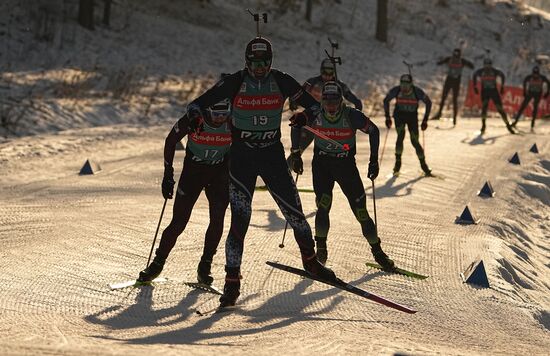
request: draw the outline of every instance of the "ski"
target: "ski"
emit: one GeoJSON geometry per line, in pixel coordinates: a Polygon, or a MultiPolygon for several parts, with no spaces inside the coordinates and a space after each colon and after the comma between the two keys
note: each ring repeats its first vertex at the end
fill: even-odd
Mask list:
{"type": "Polygon", "coordinates": [[[424,275],[419,274],[406,270],[397,267],[391,270],[386,270],[378,264],[374,263],[366,262],[366,266],[382,270],[385,272],[403,275],[406,276],[413,278],[420,279],[425,279],[429,277],[424,275]]]}
{"type": "Polygon", "coordinates": [[[165,282],[168,280],[165,278],[160,277],[148,282],[140,282],[137,280],[133,280],[117,283],[113,283],[109,284],[110,289],[113,290],[121,289],[131,287],[137,287],[150,285],[153,283],[160,283],[165,282]]]}
{"type": "Polygon", "coordinates": [[[441,175],[437,175],[432,173],[428,174],[427,174],[423,172],[421,174],[422,179],[423,178],[433,178],[443,180],[445,180],[445,177],[441,175]]]}
{"type": "Polygon", "coordinates": [[[203,283],[193,282],[184,282],[184,284],[195,289],[198,289],[207,292],[219,295],[223,295],[223,291],[213,286],[208,285],[203,283]]]}
{"type": "Polygon", "coordinates": [[[373,301],[406,313],[413,314],[417,312],[417,311],[384,298],[361,289],[350,284],[338,278],[334,281],[324,280],[311,275],[304,270],[281,264],[269,261],[265,263],[272,267],[304,277],[326,284],[368,299],[373,301]]]}

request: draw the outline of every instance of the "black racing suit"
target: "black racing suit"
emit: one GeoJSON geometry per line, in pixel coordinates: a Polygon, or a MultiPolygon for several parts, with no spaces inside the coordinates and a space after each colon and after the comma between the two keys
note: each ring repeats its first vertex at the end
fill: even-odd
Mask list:
{"type": "Polygon", "coordinates": [[[533,110],[532,115],[531,128],[535,128],[534,127],[535,120],[537,116],[539,103],[543,93],[543,84],[546,83],[546,91],[545,98],[549,96],[550,90],[550,83],[548,79],[544,76],[539,74],[532,74],[525,77],[523,84],[524,99],[521,105],[519,110],[516,115],[513,125],[517,123],[523,112],[531,100],[533,99],[533,110]]]}
{"type": "Polygon", "coordinates": [[[262,178],[292,229],[303,259],[308,260],[315,257],[314,243],[311,230],[303,212],[297,189],[286,162],[283,146],[280,140],[281,135],[280,128],[284,102],[289,97],[305,108],[305,112],[308,117],[316,115],[320,110],[319,103],[310,95],[302,89],[298,82],[288,74],[272,69],[267,77],[259,81],[250,76],[245,69],[226,77],[190,104],[188,109],[199,108],[203,110],[227,97],[232,100],[232,143],[230,151],[231,159],[229,188],[231,211],[231,226],[226,243],[226,285],[233,283],[240,287],[239,277],[245,238],[249,226],[252,210],[251,205],[257,177],[262,178]]]}
{"type": "Polygon", "coordinates": [[[481,80],[481,90],[482,110],[481,115],[482,123],[482,127],[481,131],[484,132],[486,125],[487,111],[490,101],[492,100],[506,125],[506,126],[510,131],[510,125],[508,121],[506,113],[503,108],[500,94],[503,93],[505,81],[505,76],[503,72],[490,66],[489,68],[481,68],[476,71],[473,76],[473,85],[476,91],[477,89],[477,81],[479,77],[481,80]],[[497,87],[497,78],[500,78],[501,82],[501,86],[500,93],[497,87]]]}
{"type": "MultiPolygon", "coordinates": [[[[344,106],[339,118],[334,121],[328,121],[322,112],[309,125],[333,140],[331,141],[315,136],[314,153],[312,164],[314,190],[316,197],[317,212],[315,219],[315,240],[320,241],[326,241],[330,225],[329,214],[332,204],[334,183],[338,183],[346,197],[355,217],[361,225],[363,235],[371,245],[379,243],[375,224],[368,214],[366,206],[366,196],[363,184],[355,162],[356,144],[356,129],[369,134],[370,148],[370,162],[378,162],[379,136],[379,131],[376,125],[359,110],[344,106]],[[341,147],[347,144],[347,150],[341,147]],[[342,146],[337,145],[335,141],[342,146]]],[[[293,130],[292,137],[293,147],[298,147],[299,132],[293,130]]]]}
{"type": "Polygon", "coordinates": [[[453,121],[456,125],[456,121],[458,110],[458,100],[461,82],[461,77],[463,68],[466,67],[474,69],[473,63],[463,58],[451,56],[443,59],[436,63],[439,65],[448,64],[448,73],[444,83],[440,106],[438,112],[433,118],[440,118],[446,99],[450,91],[452,90],[453,102],[453,121]]]}
{"type": "MultiPolygon", "coordinates": [[[[324,83],[321,75],[314,77],[310,78],[304,83],[302,87],[309,93],[319,102],[321,102],[321,98],[322,90],[324,83]]],[[[346,84],[338,80],[338,83],[342,90],[344,98],[354,105],[356,109],[362,111],[363,105],[361,101],[349,88],[346,84]]],[[[314,138],[314,134],[306,130],[301,130],[301,136],[300,140],[299,147],[302,152],[310,145],[314,138]]],[[[291,100],[291,109],[295,109],[296,105],[291,100]]]]}
{"type": "MultiPolygon", "coordinates": [[[[175,197],[172,220],[163,232],[159,247],[157,251],[157,256],[166,259],[175,244],[178,237],[184,230],[190,218],[191,212],[200,194],[204,188],[209,204],[210,221],[206,232],[202,258],[202,261],[211,262],[216,251],[223,232],[224,218],[229,201],[228,187],[229,183],[228,162],[227,154],[214,160],[205,160],[200,157],[201,152],[195,148],[201,143],[200,139],[207,134],[204,133],[197,135],[192,132],[190,139],[199,143],[194,145],[188,144],[186,148],[186,154],[175,197]]],[[[189,133],[189,121],[186,114],[175,124],[165,140],[164,153],[165,166],[172,167],[176,144],[189,133]]],[[[220,142],[226,151],[230,143],[229,131],[228,133],[217,135],[224,141],[220,142]]]]}
{"type": "Polygon", "coordinates": [[[419,141],[418,112],[418,105],[419,101],[423,101],[426,107],[423,122],[427,122],[431,109],[432,104],[430,98],[425,94],[423,90],[414,85],[409,93],[404,93],[401,89],[399,85],[390,90],[384,100],[384,108],[386,120],[390,119],[389,109],[390,101],[395,98],[396,102],[395,108],[393,112],[393,116],[395,120],[395,126],[397,133],[397,138],[395,151],[396,159],[396,167],[399,169],[393,171],[399,172],[401,157],[403,150],[403,143],[405,136],[405,126],[407,126],[410,134],[410,140],[422,165],[425,160],[424,151],[419,141]]]}

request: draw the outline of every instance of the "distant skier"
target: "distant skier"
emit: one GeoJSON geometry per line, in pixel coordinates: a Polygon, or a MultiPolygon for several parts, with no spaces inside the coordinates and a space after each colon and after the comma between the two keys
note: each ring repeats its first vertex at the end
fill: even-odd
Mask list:
{"type": "Polygon", "coordinates": [[[231,133],[228,119],[231,109],[230,101],[226,99],[207,109],[204,116],[205,122],[203,131],[199,133],[190,130],[190,121],[187,114],[178,120],[166,138],[164,148],[164,177],[162,183],[162,194],[165,199],[172,199],[174,186],[173,163],[176,145],[182,138],[189,134],[185,158],[176,193],[172,220],[163,232],[159,247],[151,264],[139,274],[139,281],[151,281],[161,273],[168,255],[174,246],[178,237],[184,230],[190,218],[192,210],[203,189],[209,202],[210,220],[206,233],[202,257],[197,269],[197,281],[210,286],[213,281],[211,274],[211,264],[223,232],[224,218],[229,202],[229,191],[228,154],[231,141],[231,133]]]}
{"type": "Polygon", "coordinates": [[[320,110],[319,104],[313,97],[303,90],[297,81],[287,74],[271,68],[272,60],[272,45],[266,38],[256,37],[247,44],[245,54],[246,68],[229,75],[187,106],[190,117],[195,126],[200,127],[200,118],[204,109],[224,98],[229,97],[233,104],[231,129],[232,135],[230,177],[231,226],[226,243],[226,276],[224,292],[220,299],[220,308],[234,305],[240,293],[240,271],[244,246],[244,240],[249,226],[252,210],[252,201],[257,176],[261,177],[293,230],[301,255],[304,269],[313,276],[327,280],[336,278],[333,271],[323,266],[317,259],[311,229],[305,218],[296,186],[288,168],[281,139],[281,117],[285,100],[290,97],[297,103],[305,108],[304,112],[294,115],[291,119],[292,125],[300,125],[309,117],[315,116],[320,110]]]}
{"type": "Polygon", "coordinates": [[[536,65],[532,70],[532,74],[526,76],[523,82],[523,87],[524,99],[519,110],[516,115],[513,124],[512,122],[512,127],[516,126],[523,112],[531,100],[533,98],[533,108],[531,126],[533,132],[536,116],[537,118],[538,106],[543,93],[543,86],[546,82],[546,93],[543,98],[548,98],[550,91],[550,82],[545,76],[540,74],[540,68],[536,65]]]}
{"type": "MultiPolygon", "coordinates": [[[[316,199],[317,211],[315,219],[315,237],[319,261],[325,265],[328,255],[326,243],[330,224],[329,217],[333,196],[332,192],[336,181],[346,196],[354,214],[361,226],[364,237],[368,240],[375,260],[385,269],[390,270],[394,268],[394,263],[382,250],[375,223],[370,217],[366,208],[366,196],[363,184],[355,162],[356,144],[356,131],[361,130],[369,135],[370,147],[370,159],[367,177],[373,181],[378,175],[379,171],[378,159],[379,139],[379,131],[376,125],[360,111],[346,106],[343,102],[343,90],[335,81],[328,81],[323,85],[321,102],[322,110],[318,116],[309,118],[308,124],[332,140],[328,140],[315,136],[314,153],[312,164],[313,174],[313,182],[316,199]]],[[[289,160],[291,167],[295,173],[301,174],[303,170],[303,163],[299,146],[300,128],[292,131],[292,148],[289,160]]]]}
{"type": "MultiPolygon", "coordinates": [[[[336,71],[335,64],[332,63],[330,59],[326,58],[321,62],[320,75],[315,77],[310,78],[301,86],[319,102],[321,99],[321,94],[324,83],[336,80],[336,71]]],[[[343,97],[354,105],[356,109],[362,111],[363,105],[360,99],[350,90],[348,86],[339,80],[337,81],[341,88],[343,93],[343,97]]],[[[299,146],[302,152],[310,145],[314,138],[313,134],[306,130],[301,130],[301,137],[299,146]]],[[[291,100],[290,103],[290,109],[294,111],[297,107],[296,103],[291,100]]]]}
{"type": "Polygon", "coordinates": [[[439,120],[447,97],[450,91],[452,90],[453,102],[453,126],[456,126],[456,123],[458,111],[458,100],[461,83],[461,77],[464,66],[474,70],[474,64],[461,56],[461,50],[457,47],[453,52],[452,56],[443,59],[437,62],[437,65],[441,65],[448,64],[448,71],[443,88],[440,106],[438,111],[431,120],[439,120]]]}
{"type": "Polygon", "coordinates": [[[503,108],[500,94],[504,93],[505,76],[503,72],[497,69],[492,66],[492,60],[489,58],[484,58],[484,67],[476,71],[473,76],[473,85],[475,94],[479,94],[477,83],[478,78],[480,78],[482,91],[481,92],[482,108],[481,117],[482,121],[481,134],[485,133],[486,127],[487,110],[489,105],[489,101],[492,100],[503,120],[508,130],[511,134],[516,134],[508,121],[507,116],[503,108]],[[500,78],[500,93],[497,87],[497,78],[500,78]]]}
{"type": "Polygon", "coordinates": [[[431,171],[426,163],[425,158],[424,151],[419,141],[418,118],[418,111],[419,101],[423,101],[426,107],[424,117],[421,126],[422,131],[427,130],[428,124],[428,120],[432,103],[429,97],[425,94],[423,90],[413,85],[412,76],[408,74],[403,74],[400,79],[400,85],[392,88],[384,99],[384,108],[386,119],[386,128],[391,128],[392,123],[389,111],[390,101],[395,98],[396,100],[395,108],[393,112],[397,134],[396,148],[395,149],[396,160],[393,171],[394,175],[398,175],[401,167],[401,158],[403,150],[403,143],[405,136],[405,127],[408,127],[411,142],[414,147],[422,169],[427,176],[431,176],[431,171]]]}

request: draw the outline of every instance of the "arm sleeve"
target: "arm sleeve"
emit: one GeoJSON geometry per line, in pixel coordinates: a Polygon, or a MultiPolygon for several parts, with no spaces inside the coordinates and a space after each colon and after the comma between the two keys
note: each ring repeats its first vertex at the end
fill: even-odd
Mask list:
{"type": "Polygon", "coordinates": [[[369,135],[370,151],[370,162],[378,161],[379,141],[379,136],[380,136],[378,127],[368,117],[358,110],[351,109],[349,116],[350,122],[352,128],[357,129],[369,135]]]}
{"type": "Polygon", "coordinates": [[[188,107],[192,105],[197,106],[201,109],[205,109],[219,102],[224,99],[229,98],[232,102],[234,97],[237,93],[240,88],[242,81],[243,75],[241,70],[237,72],[227,76],[221,80],[208,90],[189,104],[188,107]]]}
{"type": "Polygon", "coordinates": [[[446,57],[442,59],[437,62],[437,65],[442,65],[448,63],[450,61],[450,57],[446,57]]]}
{"type": "Polygon", "coordinates": [[[427,121],[429,117],[431,110],[432,103],[430,98],[429,97],[422,89],[415,87],[417,98],[425,103],[425,112],[424,116],[423,121],[427,121]]]}
{"type": "Polygon", "coordinates": [[[386,96],[383,101],[384,110],[385,114],[386,117],[390,117],[389,109],[389,105],[390,101],[397,97],[397,95],[399,91],[399,87],[395,87],[391,89],[386,96]]]}
{"type": "Polygon", "coordinates": [[[302,128],[292,127],[291,130],[291,149],[299,149],[300,145],[299,146],[300,142],[301,132],[302,128]]]}
{"type": "Polygon", "coordinates": [[[308,118],[308,124],[314,120],[316,116],[320,111],[320,104],[307,92],[300,85],[293,77],[285,73],[273,69],[273,74],[284,98],[289,98],[305,109],[304,112],[308,118]]]}
{"type": "Polygon", "coordinates": [[[550,82],[546,76],[542,76],[543,82],[545,82],[547,86],[547,90],[546,93],[550,93],[550,82]]]}
{"type": "Polygon", "coordinates": [[[525,77],[523,83],[523,92],[525,93],[527,90],[527,85],[531,77],[531,75],[529,75],[525,77]]]}
{"type": "Polygon", "coordinates": [[[181,141],[182,138],[186,136],[189,131],[189,121],[187,115],[185,115],[177,121],[169,133],[165,140],[164,151],[164,165],[172,167],[177,142],[181,141]]]}
{"type": "Polygon", "coordinates": [[[463,58],[462,61],[463,66],[467,67],[473,70],[474,68],[474,64],[470,61],[466,59],[463,58]]]}
{"type": "Polygon", "coordinates": [[[505,85],[505,76],[503,72],[499,70],[496,70],[497,74],[501,79],[501,86],[504,87],[505,85]]]}
{"type": "Polygon", "coordinates": [[[356,109],[362,111],[363,107],[363,105],[360,99],[351,91],[347,85],[342,82],[339,82],[340,87],[341,86],[343,93],[344,98],[350,102],[354,105],[356,109]]]}

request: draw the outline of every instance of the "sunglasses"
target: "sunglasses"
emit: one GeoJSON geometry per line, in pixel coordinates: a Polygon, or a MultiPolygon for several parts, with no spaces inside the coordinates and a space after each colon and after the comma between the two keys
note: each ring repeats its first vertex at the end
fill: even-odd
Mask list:
{"type": "Polygon", "coordinates": [[[334,75],[334,70],[330,69],[323,69],[322,72],[323,75],[334,75]]]}
{"type": "Polygon", "coordinates": [[[254,70],[257,69],[262,68],[266,68],[270,66],[271,62],[268,60],[256,60],[254,61],[250,61],[249,63],[250,69],[254,70]]]}

